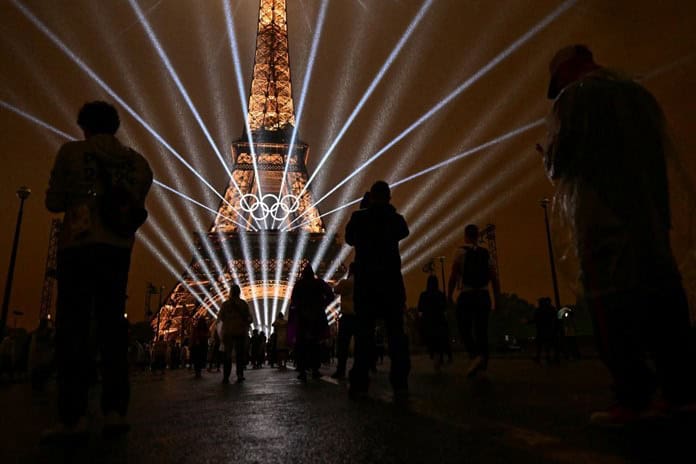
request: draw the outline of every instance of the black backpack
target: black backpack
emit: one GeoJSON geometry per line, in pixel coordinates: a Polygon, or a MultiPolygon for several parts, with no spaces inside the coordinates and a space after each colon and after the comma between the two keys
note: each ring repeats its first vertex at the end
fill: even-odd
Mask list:
{"type": "Polygon", "coordinates": [[[105,190],[98,200],[98,206],[101,220],[104,226],[120,237],[129,238],[133,237],[138,228],[147,220],[148,213],[144,207],[135,199],[133,194],[113,176],[112,171],[106,163],[98,161],[99,174],[105,190]]]}
{"type": "Polygon", "coordinates": [[[461,270],[461,281],[462,285],[473,288],[486,288],[490,279],[490,262],[489,253],[487,249],[479,247],[471,247],[466,249],[461,270]]]}

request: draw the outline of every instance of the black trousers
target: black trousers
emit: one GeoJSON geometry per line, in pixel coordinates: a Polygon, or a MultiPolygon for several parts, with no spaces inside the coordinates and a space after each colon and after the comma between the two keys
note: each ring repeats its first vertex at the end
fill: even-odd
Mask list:
{"type": "Polygon", "coordinates": [[[337,338],[337,373],[345,374],[349,348],[351,338],[356,334],[356,316],[353,314],[343,314],[339,321],[339,328],[337,338]]]}
{"type": "Polygon", "coordinates": [[[234,349],[235,355],[236,374],[238,378],[243,378],[244,371],[246,364],[247,347],[246,346],[247,338],[246,334],[241,336],[223,336],[224,349],[223,370],[223,378],[228,380],[231,373],[232,356],[232,352],[234,349]]]}
{"type": "Polygon", "coordinates": [[[354,392],[367,391],[369,384],[369,369],[374,366],[376,356],[375,333],[377,318],[384,317],[390,361],[390,370],[389,379],[394,390],[408,389],[408,377],[410,370],[410,360],[408,339],[404,331],[403,312],[402,308],[390,307],[392,308],[377,307],[366,304],[356,308],[356,329],[354,365],[350,372],[350,387],[354,392]]]}
{"type": "Polygon", "coordinates": [[[194,369],[197,373],[201,372],[204,367],[205,367],[207,355],[207,348],[208,350],[207,342],[202,342],[204,343],[194,344],[191,348],[191,354],[192,362],[194,369]]]}
{"type": "Polygon", "coordinates": [[[314,337],[309,334],[305,333],[301,330],[298,331],[294,352],[297,369],[300,373],[310,370],[314,371],[319,369],[321,364],[321,341],[318,337],[314,337]]]}
{"type": "Polygon", "coordinates": [[[678,404],[696,400],[696,349],[691,331],[687,299],[680,283],[672,287],[656,290],[637,290],[592,299],[588,301],[595,326],[595,333],[601,357],[609,369],[613,379],[617,403],[635,409],[645,408],[659,386],[666,400],[678,404]],[[646,361],[650,354],[654,354],[655,370],[649,367],[646,361]]]}
{"type": "Polygon", "coordinates": [[[56,352],[58,384],[58,408],[61,422],[67,425],[75,424],[86,413],[88,397],[89,371],[92,355],[89,351],[89,329],[92,316],[96,322],[96,337],[101,358],[102,387],[101,408],[104,414],[114,412],[125,415],[128,407],[130,392],[127,355],[127,322],[124,316],[127,282],[131,250],[104,245],[93,245],[60,250],[57,257],[57,270],[58,292],[56,320],[56,352]]]}
{"type": "Polygon", "coordinates": [[[460,294],[457,301],[457,317],[460,335],[467,351],[472,358],[480,356],[483,361],[482,367],[486,369],[489,356],[488,331],[488,321],[491,309],[491,300],[487,289],[475,290],[465,291],[460,294]]]}

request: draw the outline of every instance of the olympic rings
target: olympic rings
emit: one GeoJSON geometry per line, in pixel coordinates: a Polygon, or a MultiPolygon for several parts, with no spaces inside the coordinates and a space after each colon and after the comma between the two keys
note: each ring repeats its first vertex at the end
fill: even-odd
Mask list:
{"type": "Polygon", "coordinates": [[[260,198],[253,194],[244,194],[240,200],[239,205],[241,210],[250,214],[255,220],[260,221],[268,219],[269,217],[275,221],[283,221],[287,219],[291,213],[298,211],[300,204],[300,200],[297,196],[288,194],[281,198],[277,195],[269,193],[264,195],[260,198]]]}

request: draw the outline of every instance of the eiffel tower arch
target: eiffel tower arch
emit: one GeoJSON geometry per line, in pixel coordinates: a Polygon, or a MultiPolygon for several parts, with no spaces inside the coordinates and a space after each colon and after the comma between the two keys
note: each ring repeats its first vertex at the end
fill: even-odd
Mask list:
{"type": "MultiPolygon", "coordinates": [[[[331,282],[346,271],[339,259],[341,246],[335,236],[327,234],[319,212],[313,205],[311,190],[307,187],[308,175],[306,164],[310,146],[295,136],[295,119],[291,88],[285,0],[260,0],[255,60],[246,123],[241,137],[231,145],[232,177],[209,232],[196,235],[194,255],[178,283],[165,299],[151,323],[159,337],[183,340],[189,335],[194,320],[201,316],[215,317],[221,303],[227,298],[231,286],[234,282],[242,288],[242,296],[250,305],[255,327],[268,333],[277,313],[286,310],[294,282],[306,264],[311,263],[318,275],[331,282]]],[[[331,305],[328,317],[336,317],[337,308],[331,305]]]]}

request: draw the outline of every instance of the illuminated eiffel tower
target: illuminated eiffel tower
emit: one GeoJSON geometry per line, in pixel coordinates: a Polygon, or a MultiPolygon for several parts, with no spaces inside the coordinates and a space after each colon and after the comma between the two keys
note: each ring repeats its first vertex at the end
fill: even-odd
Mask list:
{"type": "Polygon", "coordinates": [[[306,164],[310,146],[294,137],[295,118],[291,89],[285,0],[261,0],[253,74],[246,125],[241,138],[232,144],[233,175],[213,225],[208,233],[197,235],[194,256],[179,282],[164,301],[152,323],[161,336],[183,340],[189,335],[194,319],[205,314],[213,316],[228,294],[231,283],[238,283],[242,289],[242,297],[250,303],[255,327],[267,332],[278,312],[286,308],[294,281],[305,264],[312,263],[317,274],[330,281],[346,271],[341,262],[324,260],[323,256],[335,259],[339,256],[340,245],[335,237],[326,235],[323,222],[307,187],[308,174],[306,164]]]}

